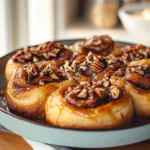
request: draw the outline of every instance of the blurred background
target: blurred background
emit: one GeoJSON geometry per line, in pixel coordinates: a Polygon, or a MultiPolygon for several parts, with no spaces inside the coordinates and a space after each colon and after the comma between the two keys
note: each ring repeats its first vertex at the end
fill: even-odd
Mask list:
{"type": "Polygon", "coordinates": [[[110,35],[114,40],[130,42],[136,42],[141,43],[146,45],[150,45],[150,0],[0,0],[0,57],[7,53],[15,49],[22,47],[26,45],[32,45],[42,43],[51,40],[67,39],[80,38],[84,38],[95,35],[106,34],[110,35]]]}

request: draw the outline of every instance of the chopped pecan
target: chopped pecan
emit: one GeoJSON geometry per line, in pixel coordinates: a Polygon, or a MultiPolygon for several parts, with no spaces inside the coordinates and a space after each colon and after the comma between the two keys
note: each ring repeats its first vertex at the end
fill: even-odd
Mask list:
{"type": "Polygon", "coordinates": [[[32,52],[30,53],[36,54],[38,49],[38,46],[37,48],[35,47],[31,47],[28,49],[32,52]]]}
{"type": "Polygon", "coordinates": [[[99,98],[103,99],[104,97],[105,99],[106,93],[106,89],[104,88],[95,88],[95,92],[99,98]]]}
{"type": "Polygon", "coordinates": [[[45,66],[41,72],[40,71],[40,76],[46,76],[48,73],[48,66],[46,66],[46,68],[45,66]]]}
{"type": "Polygon", "coordinates": [[[77,95],[82,91],[83,87],[84,86],[78,85],[80,86],[75,87],[73,91],[74,94],[77,95]]]}
{"type": "Polygon", "coordinates": [[[110,81],[108,80],[104,80],[103,83],[104,87],[108,87],[110,85],[110,81]]]}
{"type": "Polygon", "coordinates": [[[94,40],[92,43],[92,44],[97,46],[98,45],[102,44],[102,40],[100,39],[96,39],[98,40],[94,40]]]}
{"type": "Polygon", "coordinates": [[[124,77],[125,75],[126,68],[120,68],[122,69],[118,69],[118,70],[114,72],[113,76],[115,76],[124,77]]]}
{"type": "Polygon", "coordinates": [[[149,67],[146,63],[145,65],[142,65],[142,69],[146,71],[147,69],[148,71],[149,67]]]}
{"type": "Polygon", "coordinates": [[[50,58],[48,56],[48,53],[43,53],[43,55],[46,59],[50,58]]]}
{"type": "Polygon", "coordinates": [[[65,96],[73,90],[73,88],[69,86],[65,92],[64,95],[65,96]]]}
{"type": "Polygon", "coordinates": [[[82,85],[86,85],[87,83],[87,81],[81,81],[80,84],[82,85]]]}
{"type": "Polygon", "coordinates": [[[75,72],[75,68],[72,68],[71,62],[67,60],[67,62],[66,60],[64,65],[60,67],[62,71],[63,70],[66,72],[72,71],[75,72]]]}
{"type": "Polygon", "coordinates": [[[25,47],[25,48],[17,52],[14,57],[13,60],[16,62],[26,63],[27,62],[37,62],[41,60],[50,59],[57,59],[61,57],[61,58],[66,59],[64,58],[69,58],[71,56],[72,52],[65,46],[59,43],[55,42],[46,42],[45,44],[37,46],[38,47],[34,47],[28,48],[30,47],[25,47]]]}
{"type": "Polygon", "coordinates": [[[131,66],[131,71],[134,73],[136,73],[142,76],[144,76],[145,72],[142,70],[140,69],[142,68],[132,67],[131,66]]]}
{"type": "Polygon", "coordinates": [[[60,49],[58,48],[48,53],[48,56],[51,57],[56,57],[57,55],[60,51],[60,49]]]}
{"type": "Polygon", "coordinates": [[[150,57],[150,48],[146,47],[142,45],[137,45],[135,46],[130,46],[123,48],[124,53],[123,54],[120,60],[124,62],[124,64],[128,64],[130,62],[134,60],[137,60],[146,59],[150,57]]]}
{"type": "Polygon", "coordinates": [[[59,77],[61,77],[66,75],[64,71],[63,70],[59,70],[55,72],[55,75],[59,77]]]}
{"type": "Polygon", "coordinates": [[[47,82],[51,82],[52,80],[52,78],[50,77],[44,76],[40,76],[42,77],[38,77],[34,79],[34,82],[40,84],[38,85],[43,85],[47,82]]]}
{"type": "Polygon", "coordinates": [[[53,73],[51,74],[50,75],[50,76],[52,79],[59,80],[59,77],[57,76],[53,73]]]}
{"type": "Polygon", "coordinates": [[[18,51],[13,58],[14,63],[15,62],[19,62],[24,63],[29,61],[32,60],[33,55],[32,54],[29,48],[28,47],[24,47],[24,49],[18,51]]]}
{"type": "Polygon", "coordinates": [[[114,44],[112,40],[109,36],[105,35],[103,36],[93,36],[93,37],[88,39],[83,42],[85,43],[81,43],[84,50],[85,49],[87,51],[91,51],[95,53],[101,52],[102,52],[103,56],[104,55],[109,54],[112,49],[114,44]],[[106,50],[107,50],[107,52],[105,51],[103,54],[102,50],[103,51],[106,50]]]}
{"type": "Polygon", "coordinates": [[[80,90],[82,91],[76,96],[79,98],[86,98],[87,94],[87,89],[83,88],[85,89],[80,90]]]}
{"type": "Polygon", "coordinates": [[[26,79],[28,82],[32,82],[40,85],[45,85],[43,84],[48,83],[52,81],[53,80],[57,80],[57,81],[61,79],[63,80],[65,79],[65,75],[64,72],[63,72],[55,66],[49,64],[45,65],[47,64],[31,64],[33,65],[29,65],[25,66],[24,70],[26,71],[27,75],[26,79]]]}
{"type": "Polygon", "coordinates": [[[38,76],[39,72],[36,64],[31,64],[33,65],[29,65],[27,68],[27,72],[29,76],[38,76]]]}
{"type": "Polygon", "coordinates": [[[82,55],[78,56],[75,60],[75,63],[78,64],[83,63],[81,62],[85,61],[85,59],[86,59],[84,55],[82,55]]]}
{"type": "Polygon", "coordinates": [[[18,62],[25,63],[26,57],[27,56],[22,55],[24,56],[19,56],[16,58],[18,62]]]}
{"type": "Polygon", "coordinates": [[[60,49],[56,48],[58,49],[55,49],[49,52],[45,53],[43,53],[43,55],[46,59],[50,59],[52,57],[57,57],[57,55],[60,51],[60,49]]]}
{"type": "Polygon", "coordinates": [[[67,90],[68,94],[70,91],[71,93],[72,87],[69,86],[67,90]]]}
{"type": "Polygon", "coordinates": [[[82,41],[81,41],[79,46],[82,46],[83,44],[86,45],[91,45],[93,42],[93,38],[90,38],[86,40],[85,43],[82,41]]]}
{"type": "Polygon", "coordinates": [[[112,85],[110,88],[110,92],[113,99],[117,99],[119,97],[120,93],[120,89],[116,86],[112,85]]]}
{"type": "Polygon", "coordinates": [[[91,53],[93,52],[89,52],[89,54],[87,56],[83,55],[77,56],[72,62],[70,61],[66,61],[64,65],[61,68],[61,70],[64,70],[64,72],[72,72],[74,73],[79,72],[79,74],[82,73],[88,76],[92,75],[94,73],[98,74],[98,73],[102,72],[103,68],[104,70],[105,64],[102,62],[105,62],[104,58],[100,57],[102,56],[96,56],[98,55],[91,53]]]}
{"type": "Polygon", "coordinates": [[[39,57],[38,59],[35,55],[33,58],[33,62],[38,62],[39,61],[39,57]]]}
{"type": "Polygon", "coordinates": [[[30,50],[29,49],[26,45],[24,48],[24,52],[26,53],[30,50]]]}

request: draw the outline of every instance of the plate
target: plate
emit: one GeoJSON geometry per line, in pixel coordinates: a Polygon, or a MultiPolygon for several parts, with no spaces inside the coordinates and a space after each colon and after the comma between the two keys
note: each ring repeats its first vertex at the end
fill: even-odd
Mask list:
{"type": "MultiPolygon", "coordinates": [[[[113,130],[105,131],[97,131],[79,130],[67,129],[55,127],[51,127],[45,124],[40,123],[35,121],[29,120],[16,115],[9,111],[5,100],[1,98],[0,101],[0,124],[1,124],[6,128],[11,131],[22,136],[32,140],[55,145],[71,147],[90,148],[100,148],[113,147],[131,144],[150,139],[150,124],[143,125],[135,127],[124,129],[113,130]]],[[[5,87],[6,87],[6,82],[4,73],[5,67],[6,64],[8,60],[15,52],[13,52],[5,56],[0,59],[0,88],[5,87]]],[[[69,45],[77,41],[78,40],[65,40],[61,41],[58,41],[69,45]]],[[[117,42],[123,45],[131,44],[132,43],[117,42]]]]}

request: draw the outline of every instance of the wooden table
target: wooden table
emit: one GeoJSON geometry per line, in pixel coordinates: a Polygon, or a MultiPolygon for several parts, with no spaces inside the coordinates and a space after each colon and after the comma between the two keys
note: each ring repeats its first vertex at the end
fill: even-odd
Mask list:
{"type": "MultiPolygon", "coordinates": [[[[10,132],[4,131],[0,131],[0,150],[13,150],[11,149],[16,150],[33,150],[31,146],[20,136],[10,132]]],[[[119,147],[112,148],[108,148],[94,149],[97,150],[150,150],[150,140],[148,141],[147,141],[131,145],[119,147]]],[[[81,150],[83,149],[75,148],[71,148],[74,150],[81,150]]],[[[95,150],[93,149],[87,149],[90,150],[95,150]]],[[[85,148],[84,150],[86,150],[85,148]]]]}

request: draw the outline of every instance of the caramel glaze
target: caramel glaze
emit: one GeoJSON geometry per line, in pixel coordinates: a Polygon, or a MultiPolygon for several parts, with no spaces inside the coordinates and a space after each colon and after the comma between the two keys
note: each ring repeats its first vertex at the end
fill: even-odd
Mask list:
{"type": "MultiPolygon", "coordinates": [[[[41,100],[34,103],[30,105],[29,106],[27,101],[25,105],[25,101],[27,97],[26,94],[27,96],[26,91],[26,89],[20,89],[19,93],[16,89],[15,94],[15,98],[16,98],[20,101],[19,103],[23,104],[24,102],[24,106],[18,104],[14,101],[13,101],[11,97],[7,94],[8,106],[11,111],[17,114],[30,119],[37,120],[45,120],[45,110],[44,112],[45,103],[47,99],[50,95],[53,92],[51,91],[55,91],[59,86],[57,84],[51,83],[53,84],[49,84],[45,85],[45,89],[46,88],[50,89],[49,92],[45,91],[47,92],[43,93],[45,95],[43,100],[43,98],[41,98],[41,100]]],[[[34,87],[35,88],[31,87],[34,89],[29,89],[29,90],[32,95],[32,91],[36,88],[34,87]]],[[[41,89],[40,91],[40,89],[37,91],[41,92],[39,91],[43,92],[43,90],[41,89]]],[[[42,94],[40,97],[43,97],[42,94]]]]}
{"type": "MultiPolygon", "coordinates": [[[[72,50],[68,49],[70,48],[64,48],[66,47],[62,45],[60,52],[59,51],[57,55],[56,56],[56,57],[47,58],[47,59],[42,56],[33,55],[32,58],[32,60],[29,60],[26,62],[27,61],[21,62],[17,60],[19,59],[15,59],[15,58],[17,54],[15,55],[11,58],[9,60],[6,65],[5,74],[7,82],[8,82],[9,79],[14,71],[15,70],[16,70],[23,67],[25,64],[38,63],[46,63],[48,62],[57,66],[61,66],[65,61],[66,59],[70,59],[70,57],[71,57],[73,53],[72,50]],[[33,57],[35,56],[38,57],[38,61],[36,62],[33,61],[33,57]]],[[[59,43],[57,43],[51,42],[53,43],[57,45],[58,44],[59,46],[59,43]]],[[[48,48],[48,52],[50,51],[48,48]]],[[[44,50],[43,53],[45,52],[44,50]]],[[[22,49],[21,51],[23,51],[22,49]]],[[[22,58],[22,55],[21,56],[22,58]]]]}
{"type": "Polygon", "coordinates": [[[28,49],[28,47],[17,52],[13,57],[13,62],[18,62],[22,64],[30,63],[34,63],[33,58],[36,57],[38,58],[38,61],[35,62],[50,60],[57,62],[57,60],[59,61],[63,60],[68,59],[72,56],[72,52],[71,49],[70,49],[64,45],[60,43],[56,42],[46,42],[46,43],[35,48],[36,47],[32,48],[35,49],[36,53],[32,52],[32,49],[31,51],[29,47],[28,49]],[[29,57],[24,57],[26,56],[28,52],[30,53],[29,57]],[[46,57],[42,54],[48,54],[50,55],[46,57]],[[22,61],[23,59],[24,61],[24,62],[22,61]]]}
{"type": "MultiPolygon", "coordinates": [[[[53,92],[57,89],[59,88],[60,84],[58,83],[49,83],[42,86],[36,85],[29,83],[25,80],[25,78],[24,74],[20,74],[22,75],[18,77],[15,76],[19,75],[15,73],[16,74],[13,74],[8,84],[7,89],[7,95],[8,105],[11,111],[12,111],[18,114],[27,118],[35,119],[39,119],[44,116],[45,103],[47,99],[50,95],[53,92]],[[14,82],[16,78],[18,83],[19,81],[20,87],[15,85],[14,82]],[[39,97],[36,96],[38,95],[39,97]],[[22,76],[24,77],[21,77],[22,76]],[[38,94],[35,94],[36,93],[38,94]]],[[[63,84],[63,83],[64,82],[60,83],[63,84]]]]}
{"type": "MultiPolygon", "coordinates": [[[[82,115],[86,117],[94,118],[96,116],[90,113],[92,112],[88,111],[87,113],[87,108],[84,109],[71,107],[71,105],[69,105],[66,101],[64,105],[63,103],[65,102],[61,103],[59,103],[59,107],[62,108],[59,110],[63,111],[63,108],[65,104],[65,107],[68,107],[69,106],[70,111],[76,112],[77,114],[82,115]],[[78,111],[79,109],[79,113],[78,111]]],[[[122,128],[122,129],[131,128],[143,125],[150,124],[150,119],[148,120],[147,118],[146,120],[140,119],[134,116],[134,120],[129,124],[123,127],[122,128]]],[[[45,118],[45,113],[43,113],[39,118],[33,119],[36,121],[43,124],[47,124],[45,118]]],[[[3,99],[6,99],[7,95],[6,97],[6,92],[4,92],[4,88],[2,88],[0,93],[0,97],[3,99]]],[[[50,125],[50,123],[48,126],[54,126],[53,124],[50,125]]],[[[9,109],[7,106],[7,111],[9,111],[9,109]]],[[[53,108],[52,104],[51,107],[52,108],[53,108]]],[[[34,118],[30,118],[28,119],[32,119],[34,118]]],[[[137,92],[139,92],[138,90],[137,92]]],[[[80,130],[79,128],[78,130],[80,130]]],[[[91,130],[90,128],[89,130],[91,130]]],[[[96,128],[95,130],[97,130],[96,128]]],[[[63,87],[63,84],[62,85],[63,87]]],[[[66,88],[67,90],[67,87],[66,88]]],[[[61,115],[61,112],[60,113],[61,115]]]]}
{"type": "MultiPolygon", "coordinates": [[[[69,111],[85,117],[88,118],[89,118],[96,122],[97,121],[97,117],[94,111],[95,111],[95,108],[84,108],[76,107],[71,105],[65,100],[64,95],[64,91],[67,90],[68,86],[67,84],[63,85],[57,90],[57,92],[51,95],[51,99],[53,99],[56,95],[60,95],[60,98],[59,99],[55,99],[60,109],[60,111],[59,115],[60,116],[63,110],[64,109],[68,109],[69,111]]],[[[101,111],[107,112],[109,114],[117,121],[117,118],[115,118],[110,109],[107,108],[111,106],[109,105],[112,105],[112,107],[116,105],[122,101],[122,99],[121,99],[124,95],[124,99],[125,99],[129,96],[122,94],[123,95],[121,98],[115,101],[109,103],[105,105],[104,106],[106,107],[100,106],[101,107],[101,111]]],[[[49,105],[49,109],[51,109],[55,107],[52,103],[49,105]]],[[[56,124],[58,127],[59,125],[58,120],[56,124]]],[[[59,117],[58,118],[59,121],[59,117]]]]}
{"type": "Polygon", "coordinates": [[[132,83],[138,87],[142,88],[146,90],[149,90],[150,88],[150,78],[143,77],[135,74],[133,73],[129,73],[131,74],[127,74],[126,77],[127,80],[132,83]]]}
{"type": "MultiPolygon", "coordinates": [[[[92,119],[93,121],[97,121],[97,117],[94,112],[94,109],[96,108],[81,108],[70,105],[63,97],[64,92],[68,87],[67,85],[63,85],[62,84],[63,88],[61,86],[59,90],[57,90],[57,93],[51,95],[52,99],[58,94],[60,95],[61,93],[61,98],[58,99],[55,99],[57,104],[58,104],[60,112],[55,125],[53,125],[52,121],[51,124],[53,126],[59,126],[59,118],[61,115],[64,109],[68,109],[70,112],[75,113],[81,116],[85,116],[84,117],[92,119]],[[61,102],[60,100],[61,99],[61,102]]],[[[137,127],[143,125],[150,124],[150,119],[145,119],[147,120],[139,118],[138,119],[135,115],[134,118],[132,122],[128,123],[122,127],[118,127],[113,129],[114,130],[118,129],[122,128],[120,129],[125,129],[137,127]]],[[[106,105],[109,107],[110,105],[114,106],[118,104],[118,103],[123,100],[121,98],[117,100],[103,106],[107,106],[106,105]]],[[[111,114],[112,112],[106,107],[101,106],[102,107],[101,110],[103,111],[107,111],[107,113],[111,114]]],[[[111,129],[85,129],[81,128],[81,130],[113,130],[111,129]]],[[[52,109],[56,106],[51,103],[50,102],[49,109],[52,109]]],[[[116,119],[112,113],[112,117],[116,120],[116,119]]],[[[125,97],[125,98],[126,99],[128,96],[125,97]]],[[[79,128],[78,130],[80,130],[79,128]]]]}
{"type": "Polygon", "coordinates": [[[127,82],[126,84],[126,88],[128,92],[129,94],[130,92],[131,97],[132,97],[135,109],[135,117],[136,115],[138,119],[139,118],[143,120],[145,120],[145,122],[149,122],[150,124],[150,110],[149,112],[150,108],[150,89],[144,89],[130,82],[127,82]]]}
{"type": "Polygon", "coordinates": [[[77,42],[73,45],[73,48],[81,54],[86,54],[91,51],[92,52],[96,54],[99,54],[105,56],[111,53],[114,47],[114,43],[110,37],[106,35],[102,36],[95,36],[91,39],[83,40],[81,40],[77,42]],[[100,39],[100,43],[96,44],[96,45],[92,43],[97,42],[99,42],[100,39]]]}
{"type": "Polygon", "coordinates": [[[98,98],[99,100],[98,95],[97,97],[94,93],[94,91],[90,90],[86,97],[87,98],[81,99],[83,98],[78,98],[75,96],[77,95],[72,92],[74,91],[70,92],[66,97],[65,95],[65,98],[68,102],[69,103],[72,105],[77,107],[92,108],[97,107],[95,106],[99,105],[99,103],[98,98]]]}
{"type": "MultiPolygon", "coordinates": [[[[92,119],[95,123],[97,121],[97,117],[94,111],[95,111],[96,108],[101,107],[102,112],[107,112],[117,123],[117,120],[111,111],[108,107],[111,106],[111,107],[115,106],[122,101],[124,101],[121,99],[127,99],[128,97],[129,96],[124,93],[126,92],[122,92],[121,96],[116,100],[102,105],[98,105],[94,107],[89,108],[79,107],[74,106],[68,103],[64,97],[64,91],[66,91],[68,87],[68,86],[72,86],[76,85],[75,81],[71,81],[74,79],[72,77],[68,75],[69,79],[71,80],[61,82],[60,84],[56,83],[49,83],[45,85],[44,84],[45,89],[51,89],[52,91],[52,92],[45,92],[45,99],[48,99],[51,93],[54,92],[51,96],[53,100],[56,95],[58,96],[59,94],[60,98],[56,99],[55,100],[58,105],[60,110],[59,115],[60,117],[64,109],[66,109],[73,113],[75,113],[81,116],[92,119]],[[105,107],[102,106],[104,105],[105,107]]],[[[28,110],[31,110],[36,113],[31,118],[26,109],[23,109],[15,104],[14,102],[9,102],[11,99],[10,95],[7,95],[8,103],[10,110],[21,115],[31,119],[34,119],[38,121],[45,122],[45,116],[44,109],[42,111],[42,113],[38,114],[38,110],[42,107],[43,108],[45,107],[45,100],[41,101],[38,104],[36,103],[35,107],[31,106],[28,106],[28,110]],[[39,117],[37,118],[38,115],[39,117]]],[[[8,87],[8,92],[11,88],[12,89],[11,94],[12,94],[14,98],[18,98],[20,102],[24,96],[26,92],[27,91],[31,92],[37,89],[40,91],[43,91],[39,85],[32,84],[27,82],[24,78],[19,78],[19,82],[21,83],[21,87],[17,85],[17,81],[14,80],[8,87]]],[[[136,91],[138,93],[142,94],[143,91],[141,89],[143,88],[147,90],[145,91],[150,93],[150,81],[149,76],[142,77],[138,75],[130,73],[131,74],[126,74],[125,78],[134,85],[137,86],[136,91]]],[[[106,65],[102,73],[98,75],[96,75],[96,78],[100,80],[104,75],[104,74],[108,72],[109,76],[113,76],[114,71],[121,67],[119,63],[119,66],[114,65],[113,67],[113,71],[110,70],[110,73],[109,70],[111,68],[106,68],[106,65]]],[[[62,52],[58,54],[59,59],[56,58],[51,60],[54,65],[56,62],[56,66],[61,66],[64,62],[65,53],[62,53],[65,51],[60,51],[62,52]]],[[[134,122],[129,125],[125,127],[129,127],[141,125],[145,124],[150,123],[150,120],[142,121],[138,119],[135,116],[134,122]]],[[[76,75],[79,80],[80,77],[80,81],[86,80],[90,78],[86,73],[82,74],[82,79],[79,71],[76,75]]],[[[114,55],[119,56],[123,55],[122,54],[119,48],[114,55]]],[[[53,103],[50,103],[49,108],[50,110],[54,107],[53,103]]],[[[56,123],[57,126],[59,126],[59,118],[58,116],[56,123]]],[[[66,51],[69,53],[66,53],[67,57],[71,56],[69,52],[70,51],[66,51]]],[[[122,80],[122,84],[125,84],[124,80],[122,80]]],[[[114,42],[111,46],[113,45],[113,47],[111,47],[112,50],[114,46],[114,42]]],[[[10,64],[12,63],[13,64],[14,63],[11,59],[10,64]]],[[[120,82],[121,84],[121,81],[117,81],[115,80],[113,81],[120,82]]],[[[91,76],[95,77],[95,74],[91,76]]],[[[97,53],[96,47],[96,52],[94,53],[97,53]]],[[[86,52],[88,51],[87,49],[86,52]]],[[[11,77],[14,78],[16,77],[11,77]]],[[[122,118],[123,120],[123,115],[122,118]]]]}
{"type": "Polygon", "coordinates": [[[116,57],[118,57],[122,55],[123,53],[121,50],[121,46],[117,43],[114,42],[114,48],[112,52],[110,53],[116,57]]]}
{"type": "Polygon", "coordinates": [[[143,89],[147,91],[148,90],[150,89],[150,74],[149,69],[150,63],[150,59],[142,59],[144,60],[136,61],[131,62],[129,66],[131,67],[134,66],[148,65],[148,71],[147,69],[144,75],[145,76],[141,76],[136,73],[132,73],[129,69],[126,73],[126,80],[127,80],[131,83],[137,86],[138,87],[143,89]]]}

